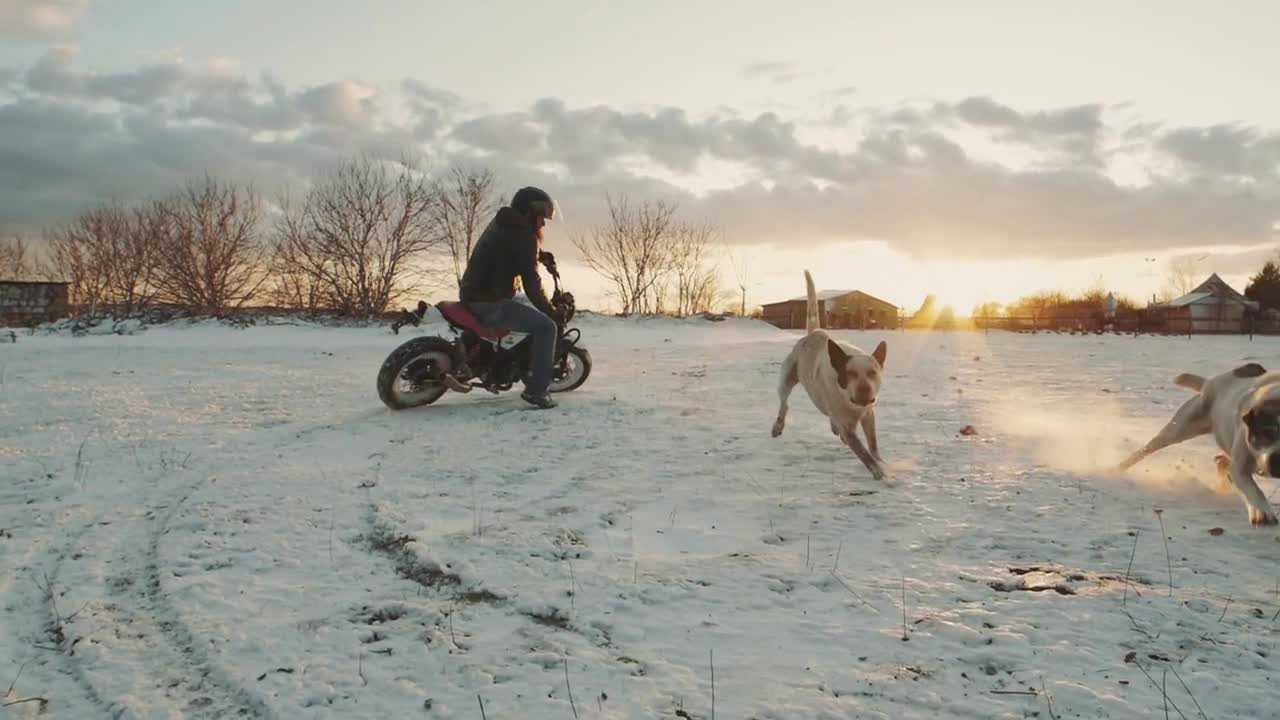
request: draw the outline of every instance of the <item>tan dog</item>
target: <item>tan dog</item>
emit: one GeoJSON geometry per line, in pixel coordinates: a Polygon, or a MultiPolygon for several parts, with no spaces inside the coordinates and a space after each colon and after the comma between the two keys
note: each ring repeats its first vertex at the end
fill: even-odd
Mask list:
{"type": "Polygon", "coordinates": [[[779,388],[780,406],[772,430],[772,437],[778,437],[784,429],[789,397],[796,384],[802,385],[817,409],[830,419],[831,429],[856,455],[877,480],[886,480],[886,474],[878,450],[874,408],[881,385],[887,346],[882,340],[871,355],[853,345],[836,340],[820,327],[817,296],[811,275],[805,270],[807,292],[806,335],[797,342],[783,363],[779,388]],[[854,432],[860,424],[867,439],[866,447],[854,432]]]}
{"type": "Polygon", "coordinates": [[[1208,379],[1185,373],[1176,377],[1173,383],[1198,393],[1182,405],[1171,420],[1152,440],[1121,463],[1117,469],[1124,471],[1149,455],[1165,447],[1211,433],[1224,453],[1216,457],[1220,486],[1233,486],[1246,503],[1250,523],[1255,526],[1277,524],[1277,519],[1267,499],[1253,479],[1254,474],[1280,479],[1280,372],[1267,372],[1261,365],[1250,363],[1208,379]]]}

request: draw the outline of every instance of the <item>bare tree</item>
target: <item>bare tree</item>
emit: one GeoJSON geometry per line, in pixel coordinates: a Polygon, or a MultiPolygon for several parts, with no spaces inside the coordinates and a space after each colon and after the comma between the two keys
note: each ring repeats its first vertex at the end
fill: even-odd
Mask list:
{"type": "Polygon", "coordinates": [[[438,200],[433,214],[436,232],[447,246],[452,258],[457,285],[461,288],[461,278],[471,254],[474,244],[503,200],[495,192],[496,178],[489,169],[468,169],[453,167],[448,178],[435,184],[434,190],[438,200]]]}
{"type": "Polygon", "coordinates": [[[1199,260],[1191,255],[1182,255],[1170,259],[1166,269],[1166,284],[1165,291],[1173,299],[1185,295],[1193,290],[1198,284],[1198,268],[1199,260]]]}
{"type": "Polygon", "coordinates": [[[69,304],[77,309],[94,311],[103,300],[107,284],[101,263],[95,262],[97,234],[103,229],[91,220],[90,213],[85,213],[73,222],[47,231],[51,273],[57,278],[68,283],[69,304]]]}
{"type": "Polygon", "coordinates": [[[326,307],[326,295],[323,284],[323,278],[307,270],[305,259],[294,244],[281,240],[290,236],[280,228],[288,228],[293,219],[286,216],[277,224],[277,237],[272,260],[271,284],[266,294],[273,305],[285,308],[313,312],[326,307]]]}
{"type": "Polygon", "coordinates": [[[736,287],[740,292],[740,299],[737,311],[743,317],[747,317],[746,302],[748,288],[755,285],[752,279],[755,274],[754,261],[744,253],[728,250],[729,259],[733,269],[736,287]]]}
{"type": "Polygon", "coordinates": [[[657,292],[670,268],[674,249],[672,234],[676,206],[663,201],[645,202],[634,208],[625,196],[616,201],[608,195],[609,220],[606,225],[593,229],[588,236],[576,236],[571,239],[586,265],[606,279],[612,285],[611,294],[620,302],[622,314],[645,313],[655,309],[664,293],[657,292]]]}
{"type": "Polygon", "coordinates": [[[36,270],[35,260],[23,238],[19,236],[8,240],[0,240],[0,279],[19,280],[31,279],[36,270]]]}
{"type": "Polygon", "coordinates": [[[142,308],[154,299],[155,289],[153,284],[158,236],[156,215],[147,209],[128,210],[117,202],[92,208],[80,214],[75,220],[48,233],[49,264],[43,274],[68,282],[71,304],[92,311],[105,307],[128,313],[142,308]]]}
{"type": "Polygon", "coordinates": [[[156,203],[149,209],[159,239],[154,283],[164,298],[199,312],[215,314],[237,309],[250,302],[266,279],[268,254],[258,234],[260,202],[251,189],[243,189],[206,178],[202,184],[190,183],[182,193],[156,203]]]}
{"type": "Polygon", "coordinates": [[[344,164],[308,192],[300,206],[293,209],[285,202],[285,212],[276,229],[276,267],[293,285],[294,293],[349,315],[366,317],[381,312],[429,278],[430,267],[421,270],[412,266],[443,242],[435,228],[438,198],[433,187],[404,160],[393,173],[384,163],[365,157],[344,164]]]}
{"type": "Polygon", "coordinates": [[[711,226],[676,223],[671,230],[672,248],[670,256],[670,272],[675,291],[674,313],[682,316],[711,310],[713,305],[720,299],[721,291],[718,266],[712,256],[715,231],[711,226]]]}
{"type": "Polygon", "coordinates": [[[157,289],[154,283],[158,249],[165,237],[167,219],[156,203],[133,209],[128,215],[119,207],[112,209],[113,221],[118,230],[110,236],[113,242],[107,247],[107,288],[110,302],[127,313],[142,309],[156,300],[157,289]]]}

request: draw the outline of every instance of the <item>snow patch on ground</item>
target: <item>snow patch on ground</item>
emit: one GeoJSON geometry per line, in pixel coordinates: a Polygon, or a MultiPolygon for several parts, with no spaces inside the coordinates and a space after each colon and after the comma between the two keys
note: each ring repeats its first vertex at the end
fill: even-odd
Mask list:
{"type": "MultiPolygon", "coordinates": [[[[1213,492],[1212,445],[1205,439],[1168,449],[1120,477],[1106,469],[1157,431],[1187,395],[1170,381],[1180,371],[1209,373],[1247,361],[1276,364],[1277,339],[1025,336],[970,333],[837,333],[865,349],[887,339],[890,350],[878,419],[882,450],[898,484],[876,484],[799,394],[783,437],[770,439],[779,366],[798,334],[743,320],[582,317],[578,324],[596,363],[590,380],[549,412],[526,411],[516,394],[448,396],[432,407],[393,414],[378,403],[372,380],[384,356],[410,336],[443,331],[437,320],[392,336],[385,327],[335,328],[306,323],[235,328],[213,321],[152,326],[139,334],[35,334],[0,352],[0,682],[1,702],[42,696],[52,717],[479,717],[566,718],[711,717],[713,664],[716,716],[749,718],[1015,718],[1056,717],[1162,717],[1166,685],[1173,716],[1273,718],[1280,548],[1274,529],[1252,530],[1238,498],[1213,492]]],[[[6,707],[14,717],[37,717],[39,702],[6,707]]]]}

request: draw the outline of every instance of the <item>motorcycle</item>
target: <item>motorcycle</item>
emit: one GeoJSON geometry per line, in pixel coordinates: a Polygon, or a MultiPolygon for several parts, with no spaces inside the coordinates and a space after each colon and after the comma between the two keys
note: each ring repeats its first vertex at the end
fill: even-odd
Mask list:
{"type": "MultiPolygon", "coordinates": [[[[451,340],[438,336],[419,337],[407,341],[393,350],[383,363],[377,377],[378,396],[387,407],[396,410],[432,404],[449,391],[468,393],[479,387],[495,395],[510,389],[530,373],[530,342],[525,342],[528,334],[512,332],[504,328],[484,326],[462,302],[441,302],[434,304],[456,337],[451,340]]],[[[555,283],[550,303],[561,313],[563,321],[555,355],[549,392],[558,393],[574,390],[585,382],[591,372],[591,355],[580,343],[581,330],[566,327],[576,312],[573,294],[561,290],[559,274],[551,263],[546,263],[555,283]]],[[[396,335],[406,323],[418,326],[430,305],[420,300],[415,311],[404,310],[391,327],[396,335]]]]}

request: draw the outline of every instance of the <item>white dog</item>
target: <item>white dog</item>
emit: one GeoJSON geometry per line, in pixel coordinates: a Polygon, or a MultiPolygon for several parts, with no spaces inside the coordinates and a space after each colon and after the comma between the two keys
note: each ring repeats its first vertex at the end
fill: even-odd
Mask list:
{"type": "Polygon", "coordinates": [[[1174,379],[1175,384],[1198,393],[1185,402],[1170,421],[1151,441],[1120,464],[1119,469],[1125,471],[1147,456],[1165,447],[1211,433],[1224,454],[1216,456],[1220,487],[1233,486],[1246,502],[1250,523],[1255,526],[1277,524],[1277,519],[1267,499],[1254,480],[1253,474],[1280,478],[1280,372],[1267,372],[1261,365],[1250,363],[1208,379],[1192,374],[1181,374],[1174,379]]]}
{"type": "Polygon", "coordinates": [[[835,340],[820,327],[818,305],[813,281],[807,269],[805,275],[807,290],[806,335],[797,342],[783,363],[779,388],[780,406],[772,430],[772,437],[778,437],[784,429],[789,397],[796,384],[802,385],[817,409],[830,419],[831,430],[851,449],[877,480],[885,480],[886,476],[878,450],[874,408],[881,385],[887,346],[882,340],[871,355],[853,345],[835,340]],[[860,424],[867,439],[867,447],[854,433],[860,424]]]}

